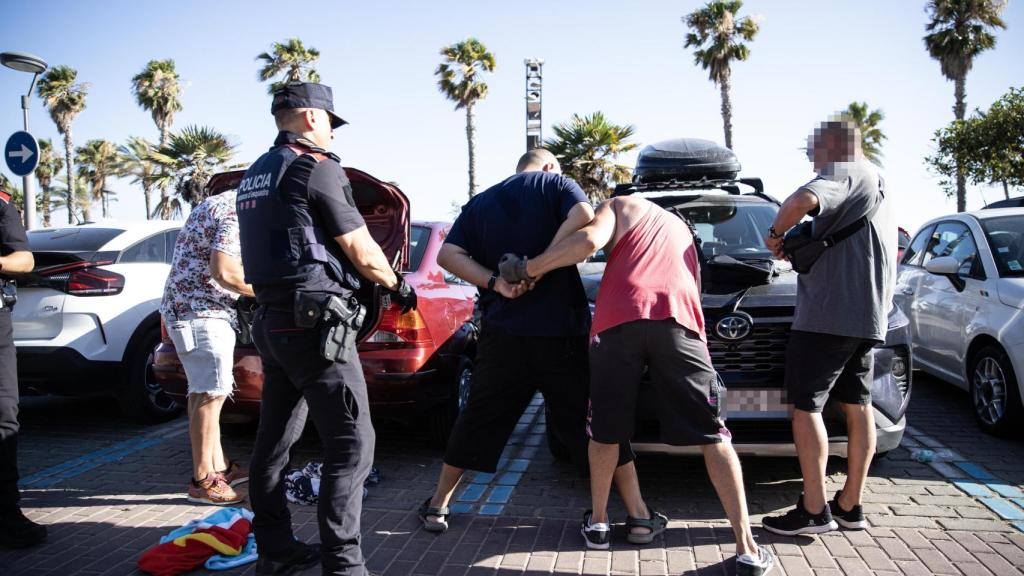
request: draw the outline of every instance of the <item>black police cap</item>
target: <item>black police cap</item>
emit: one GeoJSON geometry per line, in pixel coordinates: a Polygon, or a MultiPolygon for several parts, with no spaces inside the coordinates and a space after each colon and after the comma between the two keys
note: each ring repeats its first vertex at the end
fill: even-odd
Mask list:
{"type": "Polygon", "coordinates": [[[348,123],[334,112],[332,88],[323,84],[308,82],[291,82],[275,91],[272,102],[271,113],[274,114],[283,109],[308,108],[324,109],[331,119],[332,130],[348,123]]]}

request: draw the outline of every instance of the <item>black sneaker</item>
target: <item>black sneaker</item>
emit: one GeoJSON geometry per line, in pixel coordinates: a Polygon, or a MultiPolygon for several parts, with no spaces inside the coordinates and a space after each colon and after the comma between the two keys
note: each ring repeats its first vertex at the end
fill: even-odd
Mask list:
{"type": "Polygon", "coordinates": [[[774,566],[775,562],[775,555],[765,546],[761,545],[757,547],[758,557],[755,557],[747,555],[737,556],[736,571],[736,576],[763,576],[769,573],[774,566]]]}
{"type": "Polygon", "coordinates": [[[833,500],[828,503],[830,513],[840,527],[851,530],[861,530],[866,529],[868,525],[863,514],[862,505],[857,505],[848,511],[844,511],[839,504],[841,490],[836,493],[833,500]]]}
{"type": "Polygon", "coordinates": [[[581,527],[581,532],[589,549],[606,550],[610,548],[610,526],[606,523],[591,524],[592,510],[587,510],[584,515],[581,527]]]}
{"type": "Polygon", "coordinates": [[[45,526],[36,523],[25,517],[20,508],[16,507],[0,516],[0,546],[11,548],[26,548],[34,546],[44,541],[47,536],[47,530],[45,526]]]}
{"type": "Polygon", "coordinates": [[[808,512],[803,506],[802,494],[795,508],[783,515],[763,518],[762,523],[763,528],[771,532],[782,535],[791,536],[803,534],[819,534],[837,530],[839,525],[833,520],[827,504],[820,514],[815,515],[808,512]]]}
{"type": "Polygon", "coordinates": [[[289,553],[273,558],[261,554],[257,561],[255,573],[259,575],[285,576],[298,573],[320,562],[321,558],[321,549],[320,544],[308,544],[297,541],[289,553]]]}

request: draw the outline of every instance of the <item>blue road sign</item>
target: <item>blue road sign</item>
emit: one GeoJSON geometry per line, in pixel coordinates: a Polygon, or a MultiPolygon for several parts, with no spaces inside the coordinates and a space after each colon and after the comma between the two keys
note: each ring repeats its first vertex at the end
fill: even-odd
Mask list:
{"type": "Polygon", "coordinates": [[[7,166],[16,176],[26,176],[32,173],[38,165],[39,159],[39,149],[37,141],[29,132],[19,131],[12,134],[5,145],[4,156],[7,166]]]}

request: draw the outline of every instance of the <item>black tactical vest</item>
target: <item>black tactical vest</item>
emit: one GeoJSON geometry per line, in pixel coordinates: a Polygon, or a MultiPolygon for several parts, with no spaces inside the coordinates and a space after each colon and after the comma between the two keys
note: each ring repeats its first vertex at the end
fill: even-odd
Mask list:
{"type": "MultiPolygon", "coordinates": [[[[308,156],[317,161],[336,162],[338,157],[325,151],[289,141],[283,144],[281,138],[292,135],[282,134],[276,145],[252,164],[243,177],[237,191],[237,206],[245,281],[253,286],[261,303],[269,304],[268,298],[261,298],[261,291],[276,293],[287,291],[321,292],[346,295],[360,288],[360,276],[336,243],[325,230],[315,210],[310,207],[306,184],[283,179],[289,168],[299,157],[308,156]]],[[[269,299],[285,303],[283,298],[274,297],[269,299]]]]}

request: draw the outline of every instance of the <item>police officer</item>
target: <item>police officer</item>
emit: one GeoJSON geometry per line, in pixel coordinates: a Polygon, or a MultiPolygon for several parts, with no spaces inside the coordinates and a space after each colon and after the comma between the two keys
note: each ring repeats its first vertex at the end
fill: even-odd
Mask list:
{"type": "Polygon", "coordinates": [[[368,281],[380,285],[397,305],[407,310],[416,307],[416,293],[392,268],[378,244],[372,238],[354,202],[351,187],[338,157],[327,150],[333,139],[333,130],[346,123],[333,110],[332,89],[317,83],[290,83],[275,92],[271,109],[280,132],[272,148],[253,163],[239,185],[237,200],[245,281],[253,286],[259,306],[253,328],[254,340],[262,358],[264,378],[259,429],[250,466],[250,493],[259,558],[256,574],[285,574],[322,561],[323,574],[366,574],[360,546],[360,520],[363,483],[371,468],[375,441],[362,371],[355,352],[354,334],[360,319],[352,294],[368,281]],[[294,540],[282,479],[290,449],[303,430],[307,412],[312,418],[326,450],[317,508],[321,545],[308,545],[294,540]]]}
{"type": "Polygon", "coordinates": [[[16,548],[28,547],[42,542],[46,537],[46,528],[26,518],[18,505],[19,501],[17,459],[17,440],[19,425],[17,418],[19,399],[15,347],[13,341],[11,310],[15,297],[14,284],[8,275],[29,272],[34,268],[34,261],[19,214],[12,204],[10,195],[0,189],[0,285],[3,289],[3,296],[0,300],[0,545],[16,548]]]}

